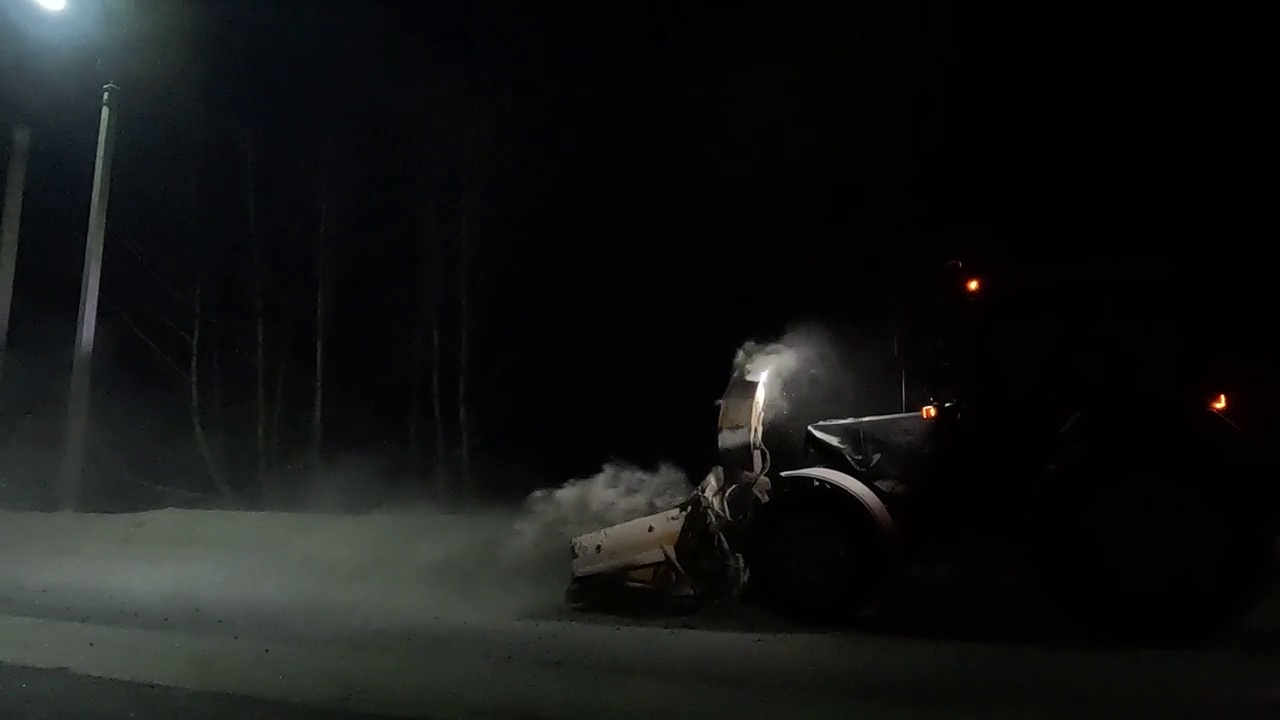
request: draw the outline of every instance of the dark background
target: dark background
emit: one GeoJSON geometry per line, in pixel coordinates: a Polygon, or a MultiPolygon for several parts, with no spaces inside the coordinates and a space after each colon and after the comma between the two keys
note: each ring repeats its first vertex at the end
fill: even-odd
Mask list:
{"type": "MultiPolygon", "coordinates": [[[[315,261],[324,257],[327,284],[325,456],[384,455],[420,474],[434,458],[407,460],[412,384],[431,373],[425,300],[432,286],[443,289],[446,392],[455,388],[462,297],[469,313],[468,389],[476,462],[523,469],[519,482],[492,473],[472,484],[528,484],[592,471],[610,457],[697,466],[711,443],[709,423],[735,349],[747,338],[771,339],[802,321],[826,322],[859,348],[889,348],[889,328],[910,278],[950,258],[965,258],[993,274],[1090,267],[1153,267],[1185,279],[1187,326],[1249,364],[1254,396],[1264,391],[1275,221],[1275,77],[1267,50],[1269,18],[1206,10],[1196,13],[1037,6],[992,10],[930,2],[823,8],[662,3],[131,1],[48,17],[26,0],[4,0],[0,107],[7,124],[24,117],[34,134],[15,301],[14,354],[55,336],[39,365],[54,377],[66,367],[78,293],[101,83],[120,84],[120,128],[106,242],[102,335],[95,382],[118,388],[114,400],[95,401],[95,418],[117,410],[117,430],[146,402],[180,428],[186,392],[124,318],[183,366],[185,346],[164,328],[190,325],[193,288],[201,287],[210,347],[218,348],[231,456],[250,452],[249,407],[254,397],[253,240],[246,207],[251,176],[265,291],[268,378],[283,364],[285,446],[304,446],[309,409],[315,261]],[[322,205],[327,229],[322,256],[316,245],[322,205]]],[[[432,444],[429,388],[418,389],[421,444],[432,444]]],[[[11,416],[62,402],[33,392],[11,416]]],[[[887,374],[878,364],[866,372],[867,399],[887,374]]]]}

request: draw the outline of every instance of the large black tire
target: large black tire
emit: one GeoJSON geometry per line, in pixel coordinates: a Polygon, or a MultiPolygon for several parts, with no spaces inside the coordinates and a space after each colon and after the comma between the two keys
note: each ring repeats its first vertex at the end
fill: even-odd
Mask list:
{"type": "Polygon", "coordinates": [[[1203,641],[1234,625],[1257,604],[1267,585],[1273,543],[1269,521],[1253,497],[1251,470],[1231,457],[1198,451],[1197,446],[1170,442],[1160,455],[1106,445],[1093,451],[1075,449],[1052,469],[1050,482],[1032,517],[1032,545],[1045,586],[1062,607],[1113,638],[1147,644],[1185,644],[1203,641]]]}
{"type": "Polygon", "coordinates": [[[769,609],[791,620],[830,627],[847,626],[855,622],[883,585],[891,565],[883,542],[868,512],[855,502],[840,498],[833,503],[827,493],[803,493],[790,497],[784,496],[768,504],[753,532],[749,562],[752,592],[769,609]]]}

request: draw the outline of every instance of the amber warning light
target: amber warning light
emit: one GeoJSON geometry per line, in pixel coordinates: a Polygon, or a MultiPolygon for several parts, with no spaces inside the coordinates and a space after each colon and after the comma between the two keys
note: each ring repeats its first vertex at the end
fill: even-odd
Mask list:
{"type": "Polygon", "coordinates": [[[981,288],[981,281],[976,278],[970,278],[964,283],[965,290],[970,293],[977,293],[981,288]]]}
{"type": "Polygon", "coordinates": [[[1210,409],[1220,412],[1225,410],[1227,407],[1227,396],[1224,394],[1219,394],[1210,402],[1210,409]]]}
{"type": "Polygon", "coordinates": [[[933,405],[926,405],[921,410],[921,416],[926,419],[932,419],[937,417],[937,407],[933,405]]]}

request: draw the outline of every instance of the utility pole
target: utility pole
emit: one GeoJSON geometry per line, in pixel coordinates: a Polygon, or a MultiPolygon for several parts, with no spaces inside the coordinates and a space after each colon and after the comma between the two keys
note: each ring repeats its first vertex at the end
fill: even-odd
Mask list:
{"type": "Polygon", "coordinates": [[[25,179],[30,139],[29,128],[21,124],[14,127],[11,153],[9,159],[2,216],[0,216],[0,377],[2,377],[7,349],[13,288],[19,239],[19,232],[25,185],[25,179]]]}
{"type": "Polygon", "coordinates": [[[83,272],[81,296],[68,402],[68,414],[64,448],[57,489],[62,509],[77,509],[84,465],[90,394],[90,375],[95,336],[107,210],[109,196],[114,139],[115,109],[113,105],[113,92],[119,89],[113,83],[104,86],[83,272]]]}

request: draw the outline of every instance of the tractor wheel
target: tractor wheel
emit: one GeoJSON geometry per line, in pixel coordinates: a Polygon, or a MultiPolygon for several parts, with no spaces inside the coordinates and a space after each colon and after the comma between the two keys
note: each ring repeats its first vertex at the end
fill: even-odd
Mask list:
{"type": "Polygon", "coordinates": [[[889,563],[870,517],[852,504],[817,503],[814,498],[784,497],[777,500],[778,505],[762,516],[754,534],[750,563],[752,591],[770,609],[791,620],[826,626],[843,626],[854,623],[886,578],[889,563]]]}
{"type": "Polygon", "coordinates": [[[1261,514],[1232,494],[1231,478],[1198,475],[1195,468],[1137,467],[1127,464],[1068,474],[1069,482],[1057,483],[1034,518],[1034,546],[1047,590],[1064,608],[1114,638],[1150,644],[1189,644],[1207,639],[1242,619],[1263,595],[1273,548],[1269,528],[1261,514]]]}

